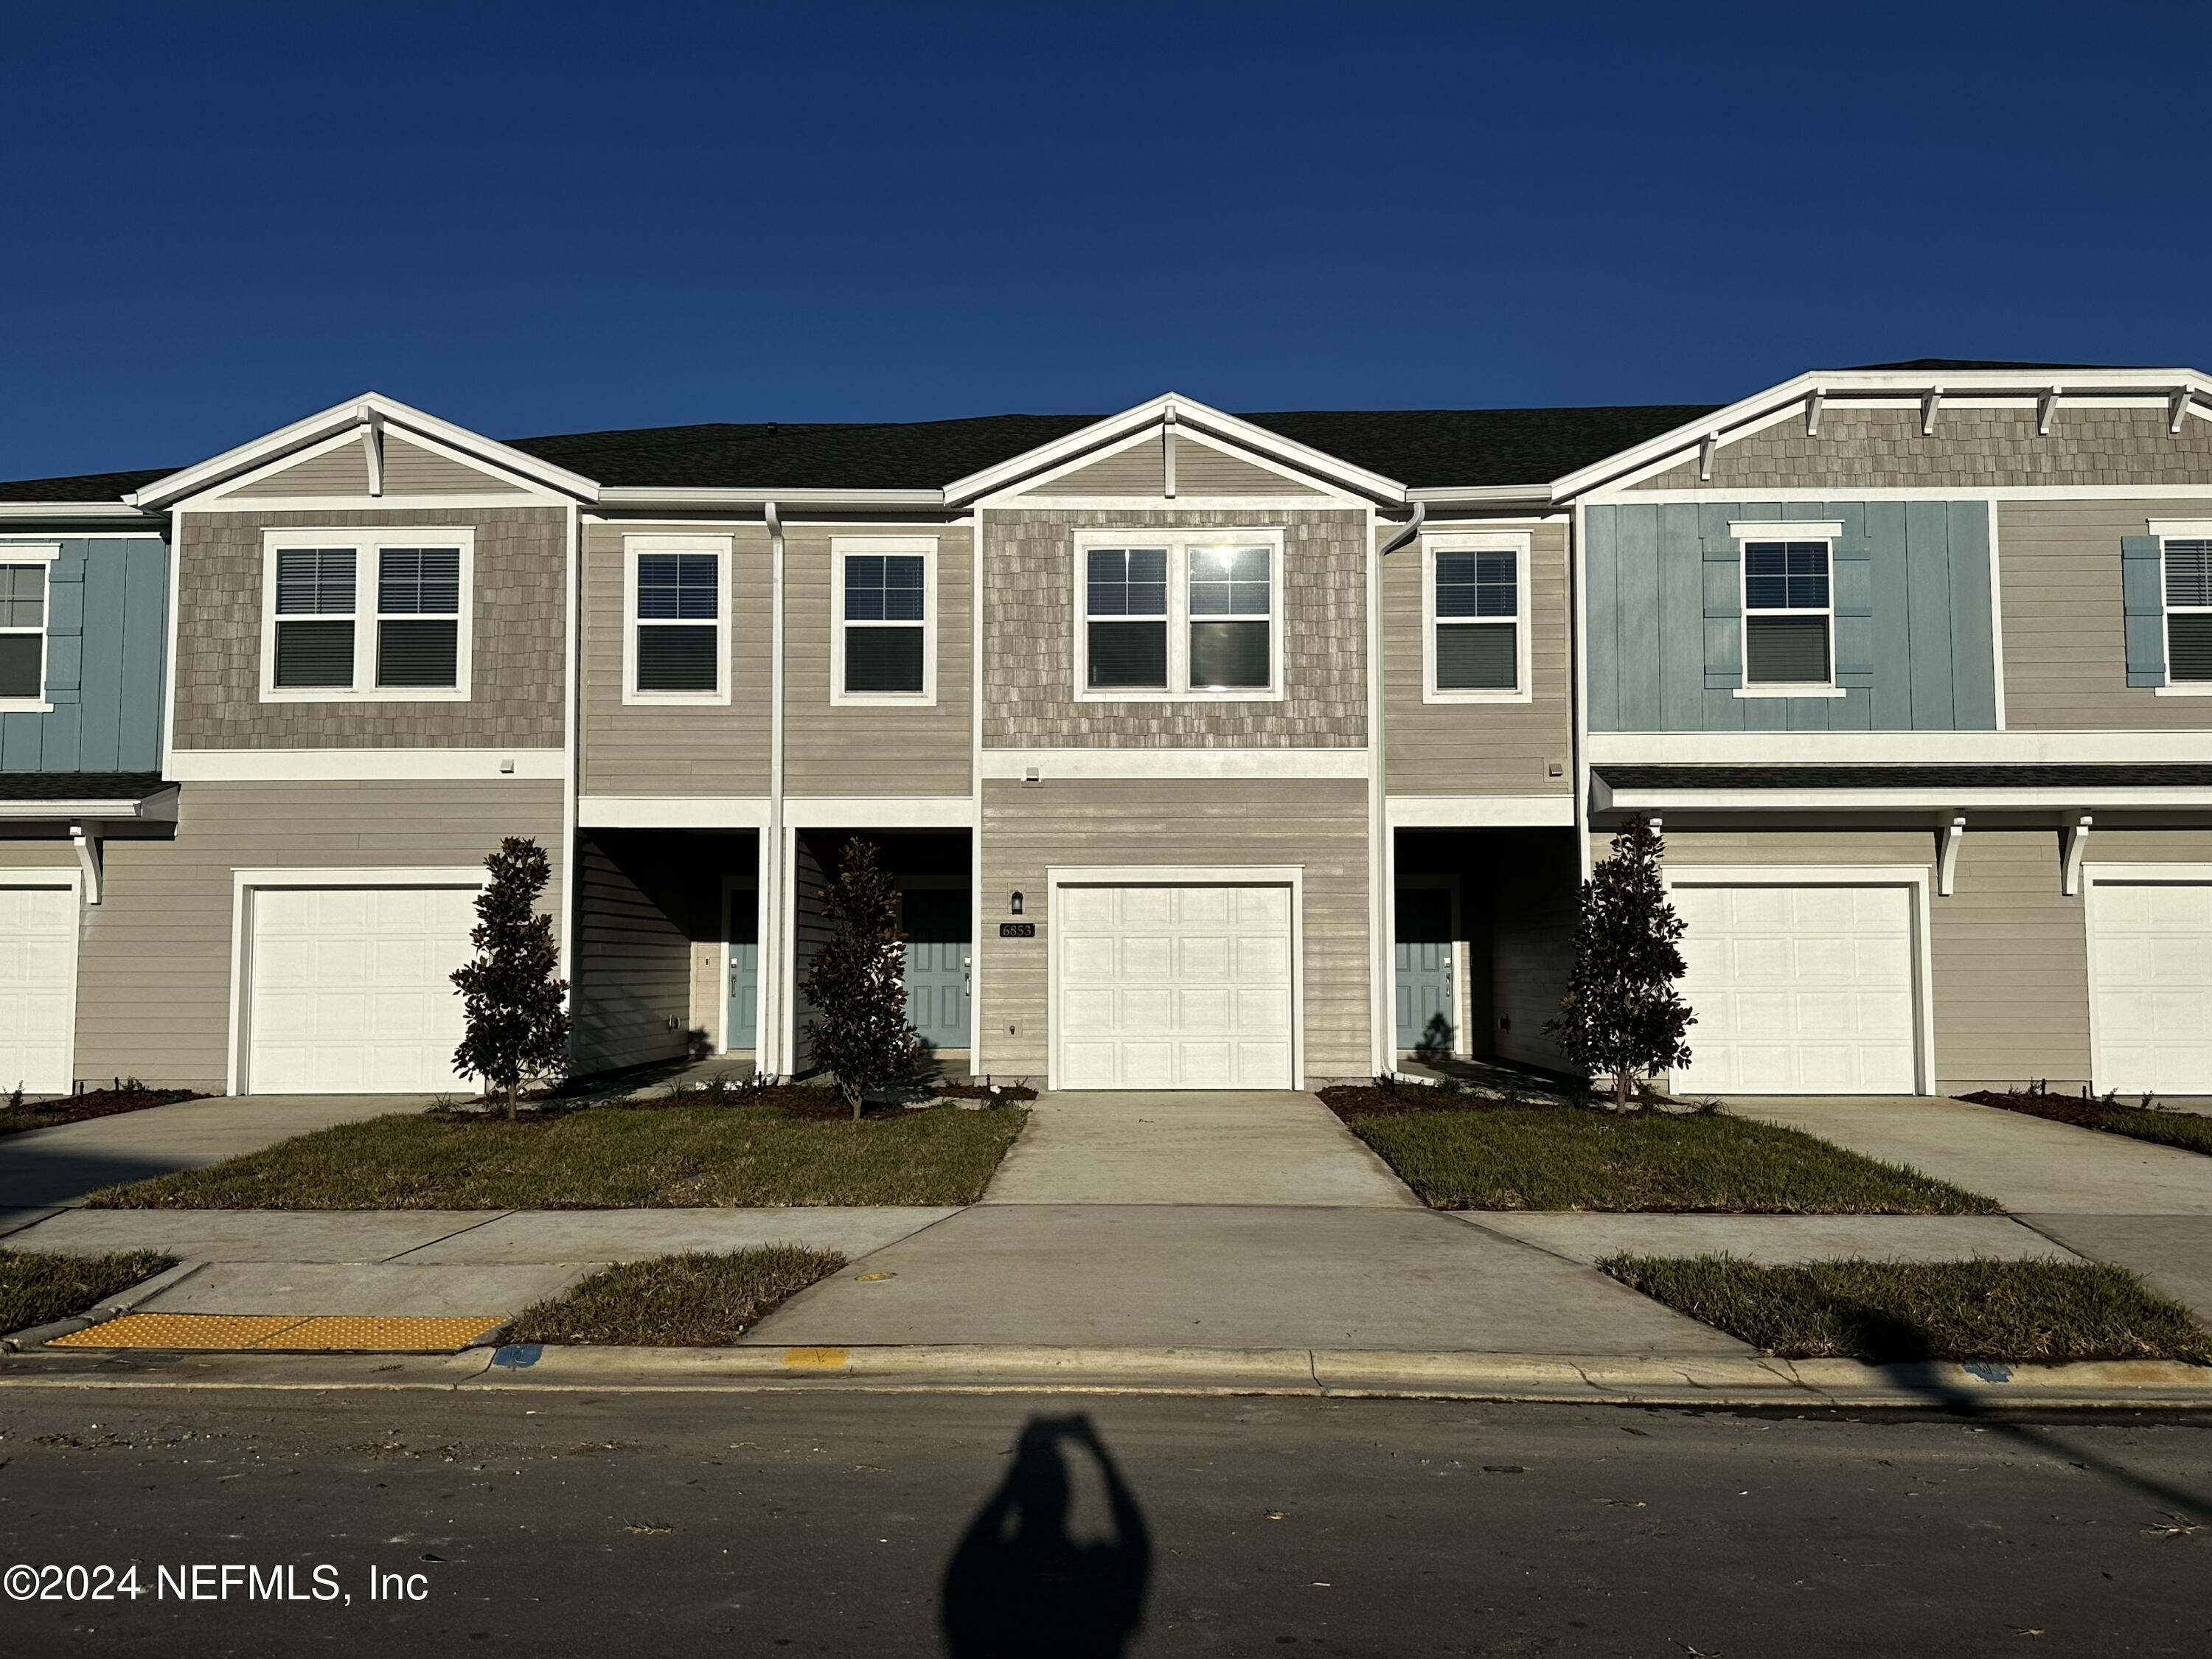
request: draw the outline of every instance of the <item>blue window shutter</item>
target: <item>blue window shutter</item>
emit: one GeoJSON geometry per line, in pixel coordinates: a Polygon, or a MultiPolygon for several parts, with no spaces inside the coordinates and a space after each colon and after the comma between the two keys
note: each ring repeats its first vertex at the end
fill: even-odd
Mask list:
{"type": "Polygon", "coordinates": [[[2166,684],[2161,544],[2160,538],[2147,535],[2122,537],[2122,569],[2127,682],[2130,687],[2158,687],[2166,684]]]}
{"type": "Polygon", "coordinates": [[[1729,534],[1724,509],[1717,521],[1705,526],[1702,567],[1704,587],[1704,684],[1707,690],[1729,690],[1742,684],[1741,627],[1741,556],[1739,547],[1729,534]]]}
{"type": "Polygon", "coordinates": [[[1835,668],[1837,684],[1844,687],[1871,688],[1874,678],[1874,641],[1872,593],[1872,542],[1867,538],[1846,537],[1838,539],[1832,546],[1832,607],[1835,617],[1835,668]]]}

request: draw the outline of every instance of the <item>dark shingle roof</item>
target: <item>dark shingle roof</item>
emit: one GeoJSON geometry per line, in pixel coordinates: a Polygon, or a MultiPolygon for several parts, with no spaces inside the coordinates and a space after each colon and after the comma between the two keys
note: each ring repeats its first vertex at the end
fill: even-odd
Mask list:
{"type": "Polygon", "coordinates": [[[58,773],[0,772],[0,802],[142,799],[170,787],[157,772],[108,773],[58,773]]]}
{"type": "MultiPolygon", "coordinates": [[[[714,423],[547,435],[512,441],[512,447],[610,486],[785,489],[933,489],[1075,432],[1102,417],[1091,415],[1003,415],[917,422],[714,423]]],[[[1544,483],[1708,413],[1713,404],[1470,410],[1286,411],[1242,416],[1285,437],[1414,487],[1476,487],[1544,483]]],[[[112,501],[167,475],[160,470],[0,483],[0,501],[112,501]]]]}
{"type": "Polygon", "coordinates": [[[1603,780],[1616,789],[1729,789],[2038,788],[2076,789],[2212,787],[2212,765],[2193,764],[2027,763],[1830,765],[1754,764],[1600,765],[1596,769],[1603,780]]]}

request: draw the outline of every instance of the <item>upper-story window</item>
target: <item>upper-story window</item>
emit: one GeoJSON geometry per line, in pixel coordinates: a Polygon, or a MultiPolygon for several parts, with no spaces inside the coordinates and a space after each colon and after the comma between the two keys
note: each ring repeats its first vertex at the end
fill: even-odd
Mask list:
{"type": "Polygon", "coordinates": [[[1743,683],[1735,694],[1741,696],[1840,696],[1845,694],[1835,684],[1834,608],[1832,578],[1832,550],[1844,528],[1840,521],[1786,520],[1777,522],[1730,522],[1730,534],[1741,547],[1741,653],[1743,683]]]}
{"type": "Polygon", "coordinates": [[[1443,532],[1423,537],[1425,702],[1527,702],[1531,698],[1528,601],[1530,537],[1525,531],[1443,532]]]}
{"type": "Polygon", "coordinates": [[[265,701],[384,700],[464,700],[469,696],[473,532],[441,527],[434,529],[269,531],[264,535],[262,698],[265,701]]]}
{"type": "Polygon", "coordinates": [[[1231,532],[1206,531],[1143,534],[1091,531],[1077,537],[1076,696],[1091,700],[1273,699],[1282,696],[1281,533],[1278,531],[1231,532]]]}
{"type": "Polygon", "coordinates": [[[732,541],[727,536],[628,536],[625,539],[624,702],[729,702],[729,575],[732,541]]]}
{"type": "Polygon", "coordinates": [[[833,613],[836,620],[831,681],[833,703],[935,703],[935,538],[924,537],[833,538],[833,613]]]}
{"type": "Polygon", "coordinates": [[[59,550],[53,547],[0,544],[0,708],[37,710],[45,708],[48,568],[59,550]]]}
{"type": "Polygon", "coordinates": [[[2162,542],[2161,555],[2166,623],[2167,677],[2169,683],[2212,683],[2212,538],[2167,538],[2162,542]]]}

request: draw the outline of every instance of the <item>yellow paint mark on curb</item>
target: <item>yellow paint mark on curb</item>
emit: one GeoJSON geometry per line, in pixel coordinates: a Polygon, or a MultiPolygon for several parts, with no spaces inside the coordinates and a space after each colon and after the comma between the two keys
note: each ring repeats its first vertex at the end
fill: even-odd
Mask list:
{"type": "Polygon", "coordinates": [[[787,1368],[807,1369],[837,1369],[844,1367],[848,1363],[848,1349],[843,1347],[809,1346],[805,1347],[787,1347],[783,1350],[782,1363],[787,1368]]]}
{"type": "Polygon", "coordinates": [[[878,1271],[861,1273],[855,1276],[855,1283],[870,1283],[887,1280],[896,1276],[895,1273],[887,1271],[878,1271]]]}
{"type": "Polygon", "coordinates": [[[332,1316],[131,1313],[52,1340],[47,1346],[55,1347],[259,1352],[453,1352],[466,1346],[502,1322],[498,1316],[332,1316]]]}

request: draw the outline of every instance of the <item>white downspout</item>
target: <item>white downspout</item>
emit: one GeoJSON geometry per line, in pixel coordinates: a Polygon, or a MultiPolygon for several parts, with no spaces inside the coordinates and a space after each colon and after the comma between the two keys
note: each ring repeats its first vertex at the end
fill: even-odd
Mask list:
{"type": "Polygon", "coordinates": [[[766,879],[762,901],[763,954],[769,970],[761,980],[762,998],[756,1036],[756,1072],[781,1077],[791,1070],[785,1037],[787,1002],[785,987],[793,969],[784,928],[784,890],[787,878],[784,852],[785,603],[785,538],[778,506],[772,501],[763,504],[771,551],[771,684],[769,798],[763,854],[766,879]]]}
{"type": "Polygon", "coordinates": [[[1395,1072],[1396,1062],[1395,1029],[1395,835],[1388,820],[1385,715],[1387,706],[1382,641],[1383,564],[1389,555],[1409,544],[1419,532],[1426,519],[1426,503],[1416,501],[1408,522],[1376,550],[1370,592],[1369,659],[1370,714],[1370,872],[1375,954],[1371,968],[1370,1020],[1373,1026],[1370,1057],[1376,1074],[1395,1072]]]}

